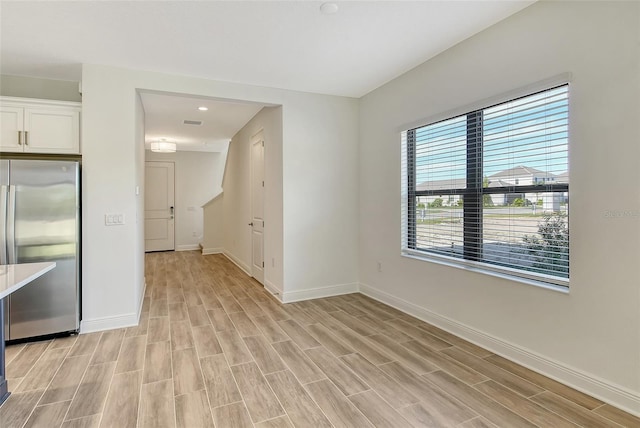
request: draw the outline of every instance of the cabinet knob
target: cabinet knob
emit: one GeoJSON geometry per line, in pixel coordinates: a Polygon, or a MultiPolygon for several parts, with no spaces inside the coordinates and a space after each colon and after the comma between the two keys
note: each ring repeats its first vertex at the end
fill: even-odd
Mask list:
{"type": "Polygon", "coordinates": [[[22,131],[18,131],[18,145],[22,145],[22,131]]]}

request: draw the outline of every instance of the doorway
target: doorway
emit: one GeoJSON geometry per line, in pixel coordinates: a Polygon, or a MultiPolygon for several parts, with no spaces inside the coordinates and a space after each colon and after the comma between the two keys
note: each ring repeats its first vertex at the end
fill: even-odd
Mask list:
{"type": "Polygon", "coordinates": [[[166,162],[146,161],[145,167],[145,252],[158,251],[175,251],[175,166],[174,162],[166,162]]]}
{"type": "Polygon", "coordinates": [[[261,130],[251,138],[251,221],[250,225],[252,229],[251,235],[252,253],[252,276],[264,286],[264,184],[264,144],[263,131],[261,130]]]}

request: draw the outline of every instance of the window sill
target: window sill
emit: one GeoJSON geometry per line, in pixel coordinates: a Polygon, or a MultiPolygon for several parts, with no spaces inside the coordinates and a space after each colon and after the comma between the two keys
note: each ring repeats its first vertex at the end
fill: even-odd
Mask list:
{"type": "Polygon", "coordinates": [[[481,274],[493,276],[499,278],[534,286],[564,294],[569,294],[569,281],[562,281],[562,284],[556,284],[539,280],[523,277],[500,270],[494,270],[485,266],[483,264],[451,258],[428,255],[418,251],[403,250],[401,256],[417,260],[434,263],[481,274]]]}

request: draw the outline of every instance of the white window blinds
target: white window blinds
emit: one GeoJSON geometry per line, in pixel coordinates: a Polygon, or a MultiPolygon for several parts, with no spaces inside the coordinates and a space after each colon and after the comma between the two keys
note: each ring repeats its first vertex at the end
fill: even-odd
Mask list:
{"type": "Polygon", "coordinates": [[[403,132],[403,187],[405,226],[403,241],[407,250],[480,264],[492,269],[566,286],[569,276],[568,206],[568,84],[421,127],[403,132]]]}

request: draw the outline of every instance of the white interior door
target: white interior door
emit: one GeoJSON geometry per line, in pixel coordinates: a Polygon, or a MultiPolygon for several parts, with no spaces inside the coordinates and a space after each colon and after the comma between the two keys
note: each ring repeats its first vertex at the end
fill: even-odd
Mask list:
{"type": "Polygon", "coordinates": [[[175,225],[174,216],[175,199],[174,166],[174,162],[156,162],[150,161],[145,163],[145,252],[174,250],[174,229],[175,225]]]}
{"type": "Polygon", "coordinates": [[[252,217],[250,225],[252,229],[252,276],[264,285],[264,216],[264,142],[262,130],[252,138],[251,155],[251,207],[252,217]]]}

